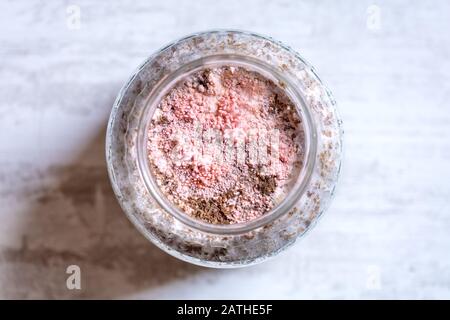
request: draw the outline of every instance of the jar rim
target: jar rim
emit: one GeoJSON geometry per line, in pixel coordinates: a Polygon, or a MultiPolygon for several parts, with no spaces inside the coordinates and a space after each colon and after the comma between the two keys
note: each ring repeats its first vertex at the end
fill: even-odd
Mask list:
{"type": "MultiPolygon", "coordinates": [[[[138,170],[150,195],[154,198],[160,207],[182,223],[196,230],[219,235],[233,235],[246,233],[269,224],[293,209],[306,190],[311,178],[315,163],[317,147],[317,136],[315,124],[302,94],[296,87],[293,80],[268,63],[242,55],[232,54],[220,54],[202,57],[181,66],[155,85],[147,96],[144,110],[139,121],[136,145],[137,149],[137,162],[138,170]],[[304,157],[302,166],[294,185],[280,203],[266,213],[259,217],[243,223],[227,224],[211,224],[192,217],[178,208],[167,199],[159,189],[150,171],[150,166],[147,154],[148,127],[155,108],[164,95],[177,82],[188,74],[200,70],[209,65],[223,65],[242,66],[260,73],[269,78],[275,79],[284,83],[283,90],[293,102],[299,115],[302,119],[303,130],[305,135],[304,157]]],[[[174,42],[160,51],[167,50],[181,41],[192,38],[195,34],[174,42]]],[[[272,41],[269,37],[264,39],[272,41]]]]}

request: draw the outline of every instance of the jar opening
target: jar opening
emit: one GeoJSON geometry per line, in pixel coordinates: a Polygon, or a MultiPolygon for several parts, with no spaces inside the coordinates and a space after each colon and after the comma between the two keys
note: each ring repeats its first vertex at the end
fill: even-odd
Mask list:
{"type": "Polygon", "coordinates": [[[314,122],[301,94],[295,84],[288,75],[268,64],[249,57],[237,55],[214,55],[199,59],[184,65],[156,84],[146,98],[145,109],[139,122],[137,138],[137,164],[148,191],[161,207],[181,222],[195,229],[216,234],[238,234],[250,231],[266,225],[290,211],[302,196],[310,180],[316,154],[317,138],[314,122]],[[241,67],[256,72],[282,86],[285,93],[293,103],[299,116],[302,120],[302,126],[304,138],[303,163],[286,196],[273,208],[261,216],[246,222],[229,224],[216,224],[208,223],[190,216],[170,202],[161,191],[151,171],[147,152],[148,132],[149,125],[159,103],[171,88],[175,86],[182,78],[206,68],[218,67],[219,66],[232,66],[241,67]]]}

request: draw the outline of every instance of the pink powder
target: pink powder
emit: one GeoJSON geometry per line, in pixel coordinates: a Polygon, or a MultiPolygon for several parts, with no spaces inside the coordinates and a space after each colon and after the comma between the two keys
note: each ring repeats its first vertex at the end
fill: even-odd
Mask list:
{"type": "Polygon", "coordinates": [[[301,120],[293,104],[281,88],[272,81],[255,72],[240,67],[224,66],[215,68],[206,68],[180,81],[167,93],[158,106],[149,127],[147,148],[152,172],[163,194],[175,205],[192,217],[216,224],[230,224],[250,221],[266,213],[282,200],[289,189],[289,185],[296,177],[303,163],[304,134],[301,120]]]}

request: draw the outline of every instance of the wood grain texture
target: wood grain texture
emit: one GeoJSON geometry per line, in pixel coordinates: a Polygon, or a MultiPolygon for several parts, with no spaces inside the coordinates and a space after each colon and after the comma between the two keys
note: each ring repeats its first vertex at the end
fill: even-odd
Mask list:
{"type": "Polygon", "coordinates": [[[30,1],[1,1],[0,15],[0,298],[450,298],[450,88],[450,3],[446,1],[376,1],[377,8],[367,1],[251,1],[177,1],[30,1]],[[314,230],[295,246],[275,259],[254,267],[236,270],[212,270],[195,267],[171,258],[147,242],[130,224],[122,213],[111,191],[104,162],[104,136],[107,119],[117,92],[137,65],[151,53],[174,39],[196,31],[217,28],[238,28],[269,35],[290,45],[315,66],[319,74],[335,95],[345,126],[345,161],[337,195],[329,210],[314,230]],[[67,290],[65,268],[71,264],[80,265],[82,274],[82,290],[67,290]],[[69,5],[80,7],[80,30],[73,29],[69,5]],[[374,8],[380,18],[373,21],[374,8]]]}

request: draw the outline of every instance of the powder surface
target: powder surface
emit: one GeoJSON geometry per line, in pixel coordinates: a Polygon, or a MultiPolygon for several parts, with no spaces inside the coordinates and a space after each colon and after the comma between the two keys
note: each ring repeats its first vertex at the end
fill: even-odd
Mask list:
{"type": "Polygon", "coordinates": [[[304,155],[304,134],[302,121],[293,104],[282,88],[259,73],[236,66],[220,66],[212,68],[205,68],[179,81],[161,100],[149,125],[147,149],[151,172],[164,196],[186,214],[198,219],[215,224],[230,224],[250,221],[267,213],[284,198],[302,166],[304,155]]]}

